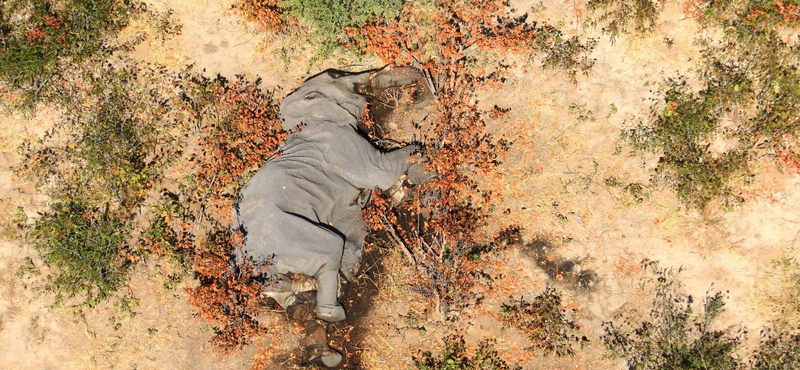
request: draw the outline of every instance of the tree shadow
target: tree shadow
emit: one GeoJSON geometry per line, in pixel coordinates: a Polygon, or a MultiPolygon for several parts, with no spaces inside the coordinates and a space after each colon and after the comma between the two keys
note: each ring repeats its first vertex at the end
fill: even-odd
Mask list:
{"type": "Polygon", "coordinates": [[[550,240],[543,237],[536,237],[535,239],[525,244],[520,246],[520,251],[527,257],[535,261],[540,268],[547,274],[549,278],[576,290],[585,291],[592,290],[596,285],[598,277],[595,271],[583,268],[587,258],[581,258],[567,259],[557,254],[556,248],[550,240]]]}

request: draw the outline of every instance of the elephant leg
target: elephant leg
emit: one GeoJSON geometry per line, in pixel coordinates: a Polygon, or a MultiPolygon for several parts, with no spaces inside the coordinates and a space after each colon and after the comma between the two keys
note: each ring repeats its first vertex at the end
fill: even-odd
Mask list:
{"type": "Polygon", "coordinates": [[[346,317],[343,307],[338,303],[338,270],[328,270],[320,272],[316,277],[318,289],[316,297],[317,301],[316,310],[317,317],[328,322],[336,322],[344,320],[346,317]]]}
{"type": "Polygon", "coordinates": [[[303,357],[303,362],[328,367],[335,367],[341,364],[342,360],[342,355],[329,347],[327,341],[327,323],[316,319],[314,312],[315,300],[313,292],[302,292],[297,294],[297,301],[287,309],[287,313],[303,328],[304,333],[301,343],[304,352],[303,357]]]}
{"type": "Polygon", "coordinates": [[[345,242],[340,270],[347,281],[353,281],[354,277],[358,270],[358,265],[363,255],[363,246],[366,233],[364,221],[359,211],[356,218],[349,220],[348,224],[342,230],[345,236],[345,242]]]}

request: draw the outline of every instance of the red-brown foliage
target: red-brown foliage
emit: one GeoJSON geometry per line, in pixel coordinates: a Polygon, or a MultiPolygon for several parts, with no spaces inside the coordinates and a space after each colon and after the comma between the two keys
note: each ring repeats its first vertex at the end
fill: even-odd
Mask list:
{"type": "Polygon", "coordinates": [[[497,56],[530,49],[535,41],[535,28],[520,18],[506,16],[508,10],[502,0],[477,3],[440,1],[436,4],[431,15],[425,16],[427,11],[407,5],[398,21],[370,25],[360,30],[347,30],[354,39],[363,40],[362,48],[381,57],[386,63],[400,65],[415,65],[425,71],[436,94],[435,108],[436,114],[429,126],[422,128],[422,140],[431,163],[427,165],[438,173],[437,178],[416,192],[424,195],[411,206],[411,213],[432,215],[419,225],[423,230],[416,230],[418,223],[398,220],[409,217],[401,211],[390,210],[385,203],[376,202],[364,216],[373,229],[390,228],[401,240],[420,276],[419,291],[437,296],[445,313],[449,304],[468,304],[472,287],[483,280],[481,254],[494,246],[480,244],[479,230],[486,222],[492,191],[480,187],[475,174],[487,174],[499,163],[509,143],[495,138],[486,131],[487,122],[505,115],[509,110],[496,107],[491,112],[477,108],[476,93],[483,87],[496,87],[502,84],[505,66],[499,64],[492,70],[474,67],[473,49],[490,52],[497,56]]]}
{"type": "Polygon", "coordinates": [[[290,27],[296,26],[296,20],[288,16],[285,9],[280,6],[279,0],[242,0],[234,3],[233,8],[241,12],[248,21],[255,23],[261,32],[277,33],[285,31],[290,27]]]}
{"type": "MultiPolygon", "coordinates": [[[[369,25],[359,30],[349,29],[348,34],[360,43],[358,47],[378,55],[388,64],[417,66],[428,75],[431,89],[436,93],[435,112],[430,125],[421,129],[421,139],[431,162],[426,165],[439,174],[432,182],[416,189],[419,199],[401,209],[392,209],[384,198],[378,197],[364,214],[368,224],[373,230],[385,229],[396,236],[419,275],[417,291],[438,297],[442,312],[446,314],[448,305],[462,306],[471,303],[470,295],[475,285],[486,280],[480,255],[496,246],[482,243],[478,231],[486,223],[491,192],[480,187],[476,175],[490,173],[503,156],[508,143],[489,134],[486,129],[488,121],[502,116],[508,111],[499,107],[488,111],[477,108],[476,93],[483,87],[496,87],[503,83],[504,64],[489,69],[475,67],[474,50],[501,56],[507,53],[528,50],[536,40],[536,29],[521,18],[508,17],[504,1],[491,1],[478,3],[440,1],[433,6],[432,14],[407,4],[398,20],[369,25]],[[431,214],[420,219],[422,223],[402,222],[422,214],[431,214]]],[[[232,198],[225,199],[223,185],[238,182],[241,175],[266,160],[283,137],[277,130],[274,108],[261,99],[272,100],[249,89],[221,90],[215,94],[224,97],[215,101],[225,112],[234,107],[239,112],[233,122],[224,120],[204,128],[203,155],[196,160],[199,167],[198,180],[209,189],[209,196],[215,196],[229,211],[232,198]]],[[[194,301],[204,315],[222,327],[218,343],[240,345],[260,331],[257,323],[250,320],[255,295],[245,282],[217,279],[223,268],[222,255],[203,251],[206,255],[196,260],[196,271],[203,284],[193,292],[194,301]],[[226,308],[224,302],[243,306],[237,310],[226,308]]],[[[261,11],[274,15],[270,7],[261,7],[261,11]]]]}
{"type": "Polygon", "coordinates": [[[463,1],[439,1],[430,9],[419,8],[407,2],[399,20],[370,25],[361,29],[351,29],[345,30],[352,36],[358,35],[363,41],[364,50],[375,53],[387,63],[399,65],[412,65],[420,62],[424,70],[432,72],[434,76],[444,76],[446,72],[455,73],[463,73],[455,65],[466,65],[466,50],[474,45],[483,50],[490,50],[502,53],[513,53],[528,50],[536,38],[535,28],[524,21],[524,17],[513,18],[507,15],[509,9],[503,1],[492,0],[479,3],[463,1]]]}
{"type": "Polygon", "coordinates": [[[265,328],[254,317],[267,309],[260,298],[261,286],[254,281],[254,273],[251,266],[247,265],[239,267],[231,263],[231,250],[242,245],[237,234],[231,235],[228,231],[222,230],[210,235],[208,240],[198,247],[193,259],[193,265],[196,278],[200,281],[200,285],[194,288],[187,289],[190,303],[196,307],[200,316],[208,320],[216,330],[212,342],[223,353],[227,353],[248,343],[255,338],[265,333],[265,328]]]}
{"type": "MultiPolygon", "coordinates": [[[[502,81],[502,66],[494,71],[476,70],[470,66],[470,60],[466,55],[468,49],[474,45],[480,48],[495,48],[501,52],[517,50],[529,41],[532,36],[530,27],[504,15],[505,7],[499,0],[480,3],[439,2],[430,18],[434,27],[424,26],[419,21],[424,11],[407,5],[398,21],[366,26],[361,32],[365,50],[376,54],[389,64],[418,66],[427,73],[437,97],[435,104],[437,117],[430,120],[433,125],[423,128],[423,140],[431,162],[429,166],[440,175],[431,186],[436,189],[442,204],[462,208],[467,205],[478,208],[486,206],[487,193],[482,192],[469,174],[473,171],[484,172],[491,170],[498,162],[507,144],[486,132],[486,123],[490,113],[478,109],[475,94],[476,90],[485,85],[496,86],[502,81]]],[[[447,234],[466,242],[473,231],[483,220],[475,214],[469,215],[444,212],[438,218],[447,234]]],[[[440,207],[446,211],[452,207],[440,207]]]]}
{"type": "Polygon", "coordinates": [[[257,170],[270,157],[275,154],[279,145],[284,141],[286,134],[281,128],[278,115],[278,106],[271,92],[261,91],[258,81],[250,82],[238,77],[234,84],[220,78],[212,83],[204,81],[204,90],[210,92],[210,101],[206,102],[204,115],[210,119],[202,124],[200,140],[201,154],[193,159],[197,167],[196,180],[199,195],[203,197],[199,202],[204,207],[214,207],[210,212],[221,220],[229,220],[232,200],[243,182],[243,175],[249,171],[257,170]]]}
{"type": "Polygon", "coordinates": [[[260,296],[261,286],[255,281],[253,267],[235,265],[231,258],[233,251],[242,244],[240,234],[231,234],[229,225],[234,199],[248,172],[255,171],[273,155],[286,136],[281,128],[278,116],[278,106],[271,93],[262,91],[257,83],[238,78],[233,83],[220,78],[214,81],[196,80],[186,86],[185,101],[200,116],[198,145],[201,153],[192,159],[197,171],[187,187],[192,197],[188,202],[185,223],[204,224],[209,231],[199,237],[192,254],[192,263],[195,276],[200,282],[199,286],[188,290],[191,304],[195,306],[200,316],[209,320],[215,331],[212,341],[222,353],[227,353],[266,333],[266,329],[254,317],[266,309],[260,296]]]}
{"type": "Polygon", "coordinates": [[[787,134],[782,137],[781,144],[781,148],[775,151],[779,161],[787,172],[791,174],[796,174],[800,173],[800,140],[794,136],[789,134],[787,134]]]}

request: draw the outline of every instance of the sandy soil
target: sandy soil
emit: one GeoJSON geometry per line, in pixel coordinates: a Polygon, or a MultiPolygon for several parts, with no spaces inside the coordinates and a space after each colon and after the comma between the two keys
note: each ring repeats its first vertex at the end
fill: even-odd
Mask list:
{"type": "MultiPolygon", "coordinates": [[[[518,223],[527,242],[540,238],[552,241],[551,256],[578,261],[579,269],[597,276],[589,290],[551,279],[524,248],[505,251],[495,271],[500,277],[491,297],[476,312],[485,313],[465,322],[471,344],[488,335],[499,338],[497,347],[512,358],[524,359],[524,340],[516,330],[503,329],[495,314],[507,297],[534,297],[549,283],[561,289],[566,306],[576,308],[575,319],[592,342],[573,359],[539,358],[536,363],[519,363],[526,368],[618,368],[621,363],[604,359],[598,339],[602,323],[621,310],[646,310],[647,293],[638,288],[643,258],[660,261],[660,265],[683,269],[680,275],[688,293],[700,299],[710,287],[727,293],[727,309],[719,325],[743,324],[752,335],[780,315],[773,302],[783,282],[772,262],[781,257],[798,257],[800,251],[800,176],[784,174],[766,161],[756,168],[755,182],[743,190],[748,200],[736,210],[687,211],[670,190],[650,187],[640,201],[619,187],[608,186],[605,180],[612,177],[626,183],[647,184],[655,156],[632,155],[618,136],[625,124],[646,113],[652,84],[675,71],[689,71],[698,52],[691,39],[699,30],[695,22],[684,17],[676,3],[669,2],[653,36],[631,39],[621,35],[615,43],[585,24],[585,1],[545,1],[546,8],[534,18],[561,25],[565,33],[598,38],[593,70],[574,84],[560,71],[542,71],[536,61],[518,57],[509,84],[485,97],[482,103],[512,108],[511,115],[490,129],[515,141],[497,177],[486,181],[497,190],[495,227],[518,223]],[[663,41],[666,36],[675,41],[671,47],[663,41]]],[[[208,351],[209,326],[194,317],[181,288],[164,289],[166,267],[154,261],[135,270],[129,291],[141,300],[134,318],[120,318],[122,326],[116,330],[109,320],[112,310],[102,307],[82,321],[63,309],[48,309],[49,299],[14,275],[27,257],[36,257],[31,248],[13,240],[0,240],[0,348],[0,369],[245,369],[257,346],[221,360],[208,351]]],[[[260,35],[230,9],[231,1],[151,1],[152,8],[174,10],[173,17],[183,27],[180,34],[165,41],[151,38],[133,53],[136,58],[163,63],[176,70],[191,65],[209,75],[263,77],[265,88],[291,89],[302,79],[326,67],[342,66],[335,58],[308,69],[309,51],[282,38],[260,35]],[[293,57],[289,65],[281,60],[281,46],[293,57]]],[[[422,301],[408,300],[403,279],[410,274],[400,255],[390,253],[383,262],[385,274],[376,277],[378,289],[366,327],[371,333],[361,342],[363,369],[414,368],[410,357],[420,348],[430,348],[445,330],[422,301]]],[[[23,161],[16,148],[25,140],[36,139],[52,122],[54,113],[44,110],[30,117],[0,116],[0,220],[4,226],[20,206],[31,217],[47,202],[28,183],[13,177],[11,169],[23,161]]],[[[539,1],[514,1],[514,8],[525,11],[539,1]]],[[[374,62],[352,68],[376,67],[374,62]]]]}

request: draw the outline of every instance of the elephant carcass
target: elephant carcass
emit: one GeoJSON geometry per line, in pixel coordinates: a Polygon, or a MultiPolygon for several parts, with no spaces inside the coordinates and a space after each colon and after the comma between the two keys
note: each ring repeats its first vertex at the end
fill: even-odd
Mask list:
{"type": "Polygon", "coordinates": [[[356,87],[368,85],[371,73],[347,74],[327,71],[308,80],[294,92],[285,98],[280,107],[280,117],[283,128],[292,133],[276,157],[268,161],[241,191],[234,215],[234,225],[243,233],[244,243],[241,253],[235,255],[239,263],[248,260],[257,266],[263,266],[274,283],[283,277],[301,275],[313,277],[316,281],[316,315],[327,322],[343,321],[345,314],[337,299],[339,270],[346,277],[352,277],[361,256],[365,227],[360,211],[362,206],[359,195],[362,189],[388,189],[413,165],[409,158],[418,147],[411,145],[389,152],[379,150],[357,132],[358,121],[365,109],[366,96],[356,93],[356,87]]]}

